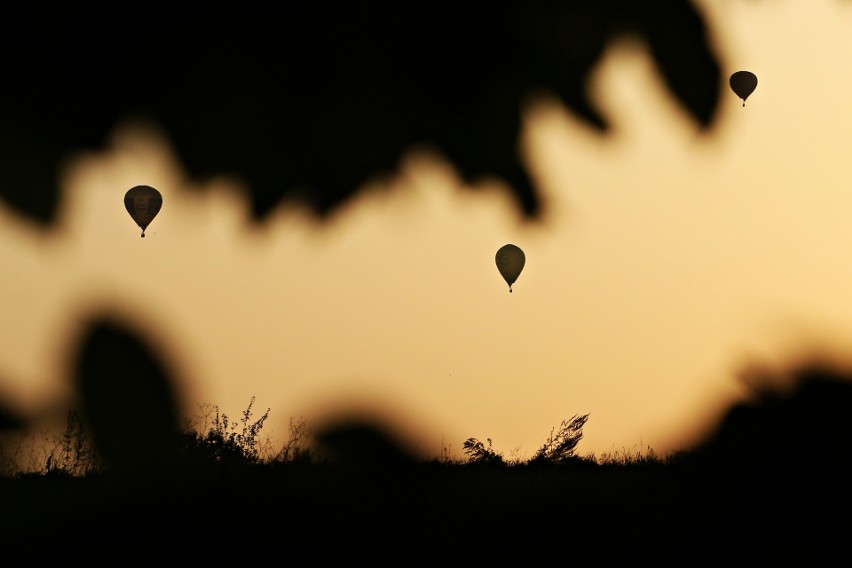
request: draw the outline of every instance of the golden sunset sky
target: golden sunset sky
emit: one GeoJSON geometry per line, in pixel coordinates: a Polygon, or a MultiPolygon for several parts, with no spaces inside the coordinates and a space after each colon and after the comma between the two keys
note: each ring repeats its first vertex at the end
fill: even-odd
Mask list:
{"type": "Polygon", "coordinates": [[[253,225],[239,179],[224,176],[197,192],[168,141],[155,126],[126,124],[115,130],[107,152],[75,155],[62,176],[60,226],[45,230],[0,203],[0,264],[5,270],[0,305],[0,392],[33,416],[70,402],[68,363],[76,330],[100,306],[113,306],[132,315],[174,361],[190,415],[200,403],[212,403],[237,418],[255,395],[255,417],[271,408],[264,434],[286,437],[288,418],[303,418],[310,426],[344,410],[380,412],[429,456],[439,456],[443,445],[459,457],[466,438],[489,439],[508,458],[530,457],[562,419],[589,413],[579,454],[652,449],[659,455],[688,446],[729,403],[744,397],[743,369],[754,362],[779,365],[802,349],[820,346],[841,354],[852,347],[852,75],[852,4],[841,0],[705,1],[700,3],[711,26],[725,77],[717,127],[702,136],[666,92],[642,44],[626,40],[612,46],[589,86],[615,128],[610,136],[596,134],[555,102],[545,100],[527,110],[524,152],[546,201],[547,215],[542,223],[523,223],[498,181],[477,192],[464,191],[452,165],[437,154],[402,154],[397,177],[387,186],[376,185],[324,224],[304,210],[283,207],[261,226],[253,225]],[[163,209],[143,237],[123,207],[124,192],[139,183],[154,186],[164,195],[163,209]],[[494,252],[508,242],[525,250],[526,265],[511,294],[495,266],[494,252]],[[727,76],[741,68],[755,73],[760,83],[745,104],[727,86],[727,76]]]}

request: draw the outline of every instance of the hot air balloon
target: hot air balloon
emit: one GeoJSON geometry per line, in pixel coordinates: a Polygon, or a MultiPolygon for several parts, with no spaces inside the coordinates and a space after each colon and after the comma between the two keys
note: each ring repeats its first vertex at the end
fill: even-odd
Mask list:
{"type": "Polygon", "coordinates": [[[506,244],[497,251],[495,258],[498,270],[509,286],[510,294],[512,291],[512,284],[516,281],[524,266],[525,262],[525,254],[520,248],[513,244],[506,244]]]}
{"type": "Polygon", "coordinates": [[[745,106],[745,102],[749,95],[755,90],[758,81],[756,75],[748,71],[737,71],[731,75],[729,82],[731,87],[735,94],[743,100],[743,106],[745,106]]]}
{"type": "Polygon", "coordinates": [[[128,212],[133,219],[142,230],[141,237],[145,238],[145,231],[147,227],[153,220],[160,211],[162,204],[162,197],[159,191],[152,187],[145,185],[139,185],[133,187],[127,191],[124,197],[124,203],[128,212]]]}

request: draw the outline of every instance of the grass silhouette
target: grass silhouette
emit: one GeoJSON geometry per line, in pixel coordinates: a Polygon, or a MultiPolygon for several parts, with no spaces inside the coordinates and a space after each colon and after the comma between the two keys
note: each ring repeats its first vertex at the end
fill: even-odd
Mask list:
{"type": "MultiPolygon", "coordinates": [[[[450,458],[446,451],[434,459],[416,459],[385,425],[347,419],[315,429],[302,420],[291,420],[289,439],[275,449],[262,434],[269,411],[254,416],[254,397],[236,421],[212,405],[202,405],[195,424],[177,427],[172,413],[176,400],[168,368],[134,333],[113,320],[98,321],[82,339],[76,378],[83,404],[68,414],[66,432],[30,461],[36,468],[0,477],[0,549],[6,562],[72,554],[86,562],[183,562],[200,565],[250,561],[318,565],[334,563],[428,565],[459,561],[469,565],[547,565],[560,564],[684,566],[791,563],[846,565],[852,558],[848,542],[852,527],[847,513],[852,503],[852,370],[819,362],[801,364],[785,375],[793,379],[783,388],[758,388],[751,400],[732,407],[713,433],[690,449],[662,458],[649,451],[619,451],[597,457],[577,453],[588,413],[561,421],[532,458],[507,460],[490,439],[467,438],[464,458],[450,458]],[[92,408],[109,400],[122,401],[121,412],[92,408]]],[[[5,444],[7,457],[17,450],[5,444]]]]}
{"type": "MultiPolygon", "coordinates": [[[[350,422],[338,427],[328,427],[317,436],[313,436],[307,420],[290,418],[288,438],[278,447],[261,432],[271,410],[267,409],[258,419],[253,418],[254,396],[238,420],[233,420],[215,404],[205,403],[198,405],[199,412],[180,433],[182,455],[196,464],[213,470],[232,469],[240,471],[278,467],[296,463],[314,465],[352,465],[357,462],[372,464],[395,461],[415,465],[423,462],[369,424],[354,424],[350,422]]],[[[581,456],[576,454],[576,447],[582,438],[582,428],[588,419],[587,414],[562,421],[558,428],[553,428],[546,441],[532,458],[508,460],[494,448],[490,437],[485,444],[472,436],[463,443],[465,458],[452,457],[448,450],[426,462],[450,466],[495,465],[508,468],[529,465],[560,465],[583,462],[599,465],[624,465],[661,461],[650,448],[645,452],[624,450],[596,457],[592,454],[581,456]]],[[[18,459],[24,450],[19,440],[14,452],[7,452],[5,469],[7,478],[40,477],[91,477],[105,474],[104,460],[83,424],[78,410],[72,408],[67,414],[63,435],[29,444],[27,460],[18,459]]]]}

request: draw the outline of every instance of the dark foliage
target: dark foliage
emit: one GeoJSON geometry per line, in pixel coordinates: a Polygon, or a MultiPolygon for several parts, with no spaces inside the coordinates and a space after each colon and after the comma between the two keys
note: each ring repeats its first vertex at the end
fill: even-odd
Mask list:
{"type": "Polygon", "coordinates": [[[486,439],[487,444],[482,442],[475,438],[471,437],[466,440],[463,444],[464,452],[468,459],[468,463],[480,465],[505,465],[505,461],[503,455],[493,449],[493,442],[491,438],[486,439]]]}
{"type": "Polygon", "coordinates": [[[210,425],[201,431],[187,430],[183,433],[184,444],[182,450],[190,456],[187,460],[199,466],[203,466],[213,470],[240,471],[259,464],[263,461],[260,451],[260,432],[269,415],[270,408],[257,420],[252,421],[252,409],[256,397],[252,397],[239,422],[232,422],[227,414],[221,412],[218,406],[212,405],[213,418],[210,425]]]}
{"type": "Polygon", "coordinates": [[[468,550],[467,564],[518,563],[537,565],[575,561],[597,565],[716,566],[729,563],[768,564],[795,562],[842,565],[852,560],[847,544],[852,525],[846,513],[852,502],[850,480],[852,373],[816,363],[796,368],[794,388],[759,391],[751,402],[733,407],[706,441],[672,459],[600,464],[579,458],[574,451],[587,415],[576,415],[556,428],[535,459],[525,464],[506,464],[492,446],[471,438],[464,444],[469,457],[492,465],[484,468],[475,461],[447,463],[417,461],[387,426],[361,419],[321,427],[319,460],[262,464],[248,451],[264,420],[251,420],[250,405],[236,429],[219,420],[218,437],[195,437],[209,452],[191,469],[168,448],[173,393],[157,383],[174,380],[136,335],[123,327],[99,323],[85,337],[81,368],[89,386],[81,388],[87,402],[94,439],[117,467],[82,477],[48,474],[0,480],[0,496],[4,509],[0,545],[10,559],[38,552],[49,555],[72,551],[82,559],[132,552],[136,561],[155,561],[166,555],[173,561],[224,563],[245,560],[249,542],[252,559],[314,564],[348,562],[434,564],[430,550],[468,550]],[[154,412],[144,412],[141,402],[103,381],[124,375],[154,412]],[[118,440],[143,441],[139,416],[153,439],[166,444],[144,443],[119,450],[118,440]],[[102,409],[117,400],[127,405],[124,417],[102,409]],[[200,467],[222,463],[222,456],[237,467],[200,467]],[[128,475],[129,467],[141,467],[137,475],[128,475]],[[115,362],[116,352],[125,354],[121,364],[115,362]],[[141,455],[130,457],[131,448],[140,448],[141,455]]]}
{"type": "Polygon", "coordinates": [[[163,127],[192,176],[238,175],[248,182],[253,212],[258,221],[281,202],[298,203],[324,218],[352,197],[366,180],[393,172],[404,152],[425,145],[444,154],[468,181],[497,176],[509,185],[519,210],[530,219],[538,217],[543,206],[518,153],[521,112],[526,100],[544,92],[557,97],[589,124],[604,133],[609,126],[585,90],[587,77],[612,39],[628,32],[645,40],[672,95],[701,127],[711,126],[723,84],[710,32],[699,10],[688,0],[567,2],[540,0],[503,5],[440,1],[421,4],[311,2],[289,3],[197,3],[145,2],[131,11],[99,3],[56,4],[47,9],[31,2],[5,5],[0,47],[4,84],[0,99],[0,197],[22,214],[45,223],[52,222],[57,204],[57,176],[64,161],[76,151],[102,148],[111,129],[124,120],[143,119],[163,127]]]}

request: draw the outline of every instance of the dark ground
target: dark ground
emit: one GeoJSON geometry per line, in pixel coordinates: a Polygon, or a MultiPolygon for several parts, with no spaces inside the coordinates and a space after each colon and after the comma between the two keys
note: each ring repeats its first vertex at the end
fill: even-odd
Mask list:
{"type": "MultiPolygon", "coordinates": [[[[852,560],[848,450],[818,455],[794,454],[791,432],[803,426],[785,419],[783,449],[760,438],[762,426],[752,423],[746,431],[722,433],[708,445],[672,461],[604,466],[581,461],[560,465],[524,466],[422,463],[369,465],[294,463],[228,474],[84,479],[33,477],[0,483],[0,500],[3,504],[2,548],[12,557],[47,558],[77,557],[84,563],[186,562],[201,566],[253,562],[305,565],[353,564],[434,565],[511,565],[704,566],[739,565],[847,565],[852,560]],[[728,443],[726,434],[736,435],[737,443],[728,443]],[[740,442],[748,455],[738,455],[740,442]]],[[[739,418],[735,411],[727,425],[740,429],[739,418]]]]}

